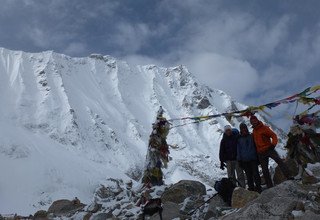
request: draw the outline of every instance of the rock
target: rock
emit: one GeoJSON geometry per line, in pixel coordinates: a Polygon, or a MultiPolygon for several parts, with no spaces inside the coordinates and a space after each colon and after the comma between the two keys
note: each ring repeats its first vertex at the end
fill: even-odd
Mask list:
{"type": "Polygon", "coordinates": [[[316,220],[320,219],[320,215],[318,214],[316,214],[308,210],[301,216],[295,216],[294,219],[297,220],[316,220]]]}
{"type": "MultiPolygon", "coordinates": [[[[163,205],[163,211],[162,216],[163,214],[163,219],[167,220],[172,219],[179,218],[181,217],[180,213],[180,209],[179,205],[172,202],[165,202],[163,205]]],[[[155,214],[149,219],[152,220],[158,220],[160,219],[159,214],[155,214]]]]}
{"type": "Polygon", "coordinates": [[[115,216],[111,214],[113,213],[108,212],[110,213],[101,213],[93,215],[90,219],[91,220],[104,220],[115,219],[115,216]]]}
{"type": "Polygon", "coordinates": [[[233,192],[232,197],[231,204],[232,202],[232,208],[240,208],[244,207],[247,203],[259,197],[259,193],[252,191],[247,190],[241,187],[236,187],[233,192]]]}
{"type": "Polygon", "coordinates": [[[307,185],[308,184],[315,184],[319,182],[319,181],[316,176],[306,174],[306,172],[304,172],[302,178],[302,183],[307,185]]]}
{"type": "MultiPolygon", "coordinates": [[[[292,176],[296,176],[298,173],[298,166],[294,159],[289,158],[284,161],[285,165],[289,168],[290,171],[292,176]]],[[[287,180],[286,178],[281,171],[278,165],[275,169],[275,171],[273,179],[275,185],[277,185],[287,180]]]]}
{"type": "Polygon", "coordinates": [[[84,216],[82,220],[90,220],[90,219],[92,215],[92,213],[88,213],[85,215],[84,216]]]}
{"type": "Polygon", "coordinates": [[[225,216],[221,219],[229,220],[234,219],[287,219],[292,215],[292,211],[299,205],[300,198],[306,198],[307,192],[302,189],[296,182],[292,181],[286,181],[281,184],[274,187],[266,190],[262,192],[260,196],[254,200],[250,202],[244,207],[238,211],[225,216]]]}
{"type": "Polygon", "coordinates": [[[47,211],[43,210],[40,210],[36,212],[33,217],[34,220],[47,220],[48,215],[47,211]]]}
{"type": "Polygon", "coordinates": [[[116,209],[111,213],[115,216],[119,216],[121,213],[121,209],[116,209]]]}
{"type": "Polygon", "coordinates": [[[182,208],[180,209],[180,213],[185,214],[187,214],[192,211],[199,206],[204,202],[203,198],[200,198],[195,196],[191,196],[191,197],[186,198],[182,205],[182,208]]]}
{"type": "Polygon", "coordinates": [[[133,217],[134,215],[132,212],[128,211],[125,213],[125,217],[130,218],[128,217],[133,217]]]}
{"type": "Polygon", "coordinates": [[[205,109],[211,105],[211,104],[207,97],[206,96],[202,98],[198,104],[198,109],[205,109]]]}
{"type": "Polygon", "coordinates": [[[102,204],[101,204],[94,202],[92,204],[88,206],[87,211],[88,212],[95,213],[99,211],[102,207],[102,204]]]}
{"type": "Polygon", "coordinates": [[[122,180],[114,179],[111,178],[107,180],[105,184],[101,185],[99,189],[96,192],[96,196],[101,199],[112,199],[116,197],[121,193],[123,192],[124,184],[122,180]]]}
{"type": "Polygon", "coordinates": [[[187,198],[193,196],[195,196],[199,198],[206,194],[206,190],[205,186],[201,183],[197,181],[183,180],[182,180],[172,186],[166,190],[163,194],[161,198],[163,202],[172,202],[178,204],[182,203],[187,198]]]}
{"type": "Polygon", "coordinates": [[[51,213],[56,216],[60,216],[62,215],[67,216],[71,216],[75,214],[78,211],[82,210],[85,206],[84,204],[80,203],[81,204],[72,202],[74,201],[66,200],[58,200],[54,202],[51,205],[48,210],[49,215],[51,213]]]}
{"type": "Polygon", "coordinates": [[[299,201],[296,205],[295,210],[300,211],[306,212],[305,211],[305,207],[303,203],[304,202],[299,201]]]}
{"type": "Polygon", "coordinates": [[[222,216],[221,209],[220,207],[224,207],[228,206],[219,195],[217,195],[211,199],[209,204],[208,206],[208,210],[206,214],[205,215],[204,219],[208,219],[212,218],[216,219],[221,216],[222,216]]]}

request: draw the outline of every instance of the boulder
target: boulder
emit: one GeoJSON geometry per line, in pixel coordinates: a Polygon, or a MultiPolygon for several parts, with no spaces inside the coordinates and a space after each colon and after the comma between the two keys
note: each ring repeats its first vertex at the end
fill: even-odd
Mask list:
{"type": "MultiPolygon", "coordinates": [[[[163,219],[172,219],[179,218],[181,217],[180,212],[180,208],[178,204],[171,202],[165,202],[163,205],[163,211],[162,216],[163,214],[163,219]]],[[[152,220],[158,220],[160,219],[159,214],[155,214],[149,219],[152,220]]]]}
{"type": "Polygon", "coordinates": [[[247,190],[241,187],[238,187],[234,189],[232,196],[231,204],[232,208],[240,208],[244,207],[247,203],[259,197],[259,193],[252,191],[247,190]]]}
{"type": "Polygon", "coordinates": [[[221,216],[222,216],[221,207],[226,207],[228,206],[219,195],[217,195],[211,199],[208,206],[208,210],[204,218],[205,220],[208,219],[212,218],[216,219],[221,216]]]}
{"type": "Polygon", "coordinates": [[[48,219],[48,215],[47,211],[43,210],[40,210],[36,212],[33,217],[34,220],[46,220],[48,219]]]}
{"type": "Polygon", "coordinates": [[[204,202],[203,198],[200,198],[196,196],[192,196],[187,198],[186,198],[182,205],[182,208],[180,209],[180,213],[187,215],[188,213],[192,211],[196,208],[200,206],[204,202]]]}
{"type": "MultiPolygon", "coordinates": [[[[287,167],[288,167],[290,172],[292,176],[296,176],[298,173],[298,166],[294,159],[288,158],[284,161],[284,162],[287,167]]],[[[273,179],[275,185],[277,185],[287,180],[286,178],[281,171],[278,165],[275,169],[275,171],[273,179]]]]}
{"type": "Polygon", "coordinates": [[[283,183],[272,188],[266,190],[262,192],[260,196],[254,200],[248,203],[243,208],[236,212],[225,216],[221,219],[231,220],[232,219],[286,219],[290,217],[293,210],[299,207],[300,198],[306,198],[307,192],[302,189],[296,182],[292,181],[287,181],[283,183]]]}
{"type": "Polygon", "coordinates": [[[49,207],[48,212],[49,214],[53,214],[55,216],[63,216],[61,215],[67,216],[71,216],[75,214],[78,211],[82,210],[85,206],[84,204],[80,203],[75,203],[74,201],[66,200],[58,200],[54,202],[53,202],[51,206],[49,207]]]}
{"type": "Polygon", "coordinates": [[[172,186],[166,190],[164,192],[161,198],[163,202],[172,202],[178,204],[183,203],[186,198],[194,196],[199,198],[206,194],[206,189],[204,185],[201,182],[188,180],[182,180],[172,186]]]}

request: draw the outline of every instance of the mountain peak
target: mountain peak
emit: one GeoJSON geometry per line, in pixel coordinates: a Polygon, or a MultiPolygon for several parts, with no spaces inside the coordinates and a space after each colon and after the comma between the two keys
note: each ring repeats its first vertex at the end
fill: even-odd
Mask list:
{"type": "MultiPolygon", "coordinates": [[[[1,204],[0,213],[8,213],[12,212],[29,213],[42,207],[47,207],[52,201],[66,197],[79,197],[84,203],[92,198],[92,193],[104,178],[140,179],[144,164],[152,124],[159,106],[163,106],[167,119],[183,117],[215,114],[245,107],[220,90],[213,89],[199,83],[184,65],[166,68],[153,65],[133,66],[107,55],[93,54],[83,58],[74,58],[49,51],[37,53],[28,53],[0,48],[0,106],[0,119],[1,123],[0,142],[1,192],[0,196],[1,204]]],[[[243,119],[236,119],[229,121],[225,118],[217,118],[206,122],[189,124],[184,121],[175,121],[168,137],[168,143],[179,146],[171,151],[172,160],[165,174],[165,180],[168,184],[182,179],[199,179],[207,185],[213,184],[213,180],[224,174],[219,170],[218,151],[223,128],[227,123],[237,127],[243,119]]]]}

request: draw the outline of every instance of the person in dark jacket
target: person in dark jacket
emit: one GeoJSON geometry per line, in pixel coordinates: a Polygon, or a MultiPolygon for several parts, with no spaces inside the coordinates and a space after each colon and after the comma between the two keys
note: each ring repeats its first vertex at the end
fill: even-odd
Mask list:
{"type": "Polygon", "coordinates": [[[239,165],[239,164],[237,160],[237,140],[238,142],[239,133],[236,129],[233,131],[230,125],[226,125],[228,126],[225,126],[225,131],[223,137],[221,141],[220,146],[219,156],[221,164],[220,168],[223,170],[226,165],[227,169],[228,178],[233,178],[231,179],[237,180],[241,187],[245,187],[245,179],[243,170],[239,165]],[[235,174],[235,173],[237,174],[237,179],[235,174]]]}
{"type": "Polygon", "coordinates": [[[250,133],[246,124],[241,122],[240,127],[240,135],[238,139],[237,148],[237,159],[240,167],[244,169],[246,175],[248,186],[248,190],[253,191],[261,192],[261,180],[258,169],[258,159],[257,155],[256,148],[253,137],[250,133]]]}

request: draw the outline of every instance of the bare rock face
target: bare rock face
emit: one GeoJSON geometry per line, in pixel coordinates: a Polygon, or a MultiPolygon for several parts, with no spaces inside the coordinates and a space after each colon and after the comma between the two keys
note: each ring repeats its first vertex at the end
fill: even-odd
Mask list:
{"type": "Polygon", "coordinates": [[[201,183],[197,181],[183,180],[182,180],[172,186],[164,192],[161,198],[163,202],[172,202],[178,204],[184,202],[186,198],[194,196],[201,197],[206,194],[206,190],[205,186],[201,183]]]}
{"type": "Polygon", "coordinates": [[[241,208],[245,206],[248,202],[252,201],[257,198],[259,197],[259,193],[252,191],[247,190],[241,187],[237,187],[233,192],[232,197],[232,205],[231,203],[232,208],[241,208]]]}
{"type": "Polygon", "coordinates": [[[205,109],[211,105],[211,104],[208,98],[206,96],[202,98],[198,104],[198,108],[201,109],[205,109]]]}

